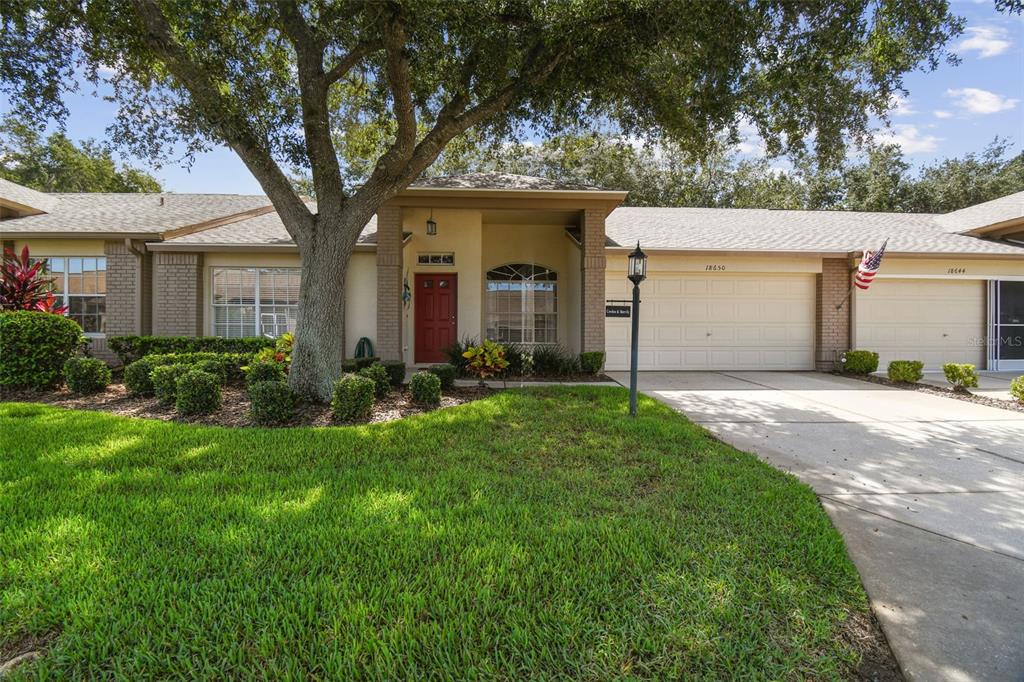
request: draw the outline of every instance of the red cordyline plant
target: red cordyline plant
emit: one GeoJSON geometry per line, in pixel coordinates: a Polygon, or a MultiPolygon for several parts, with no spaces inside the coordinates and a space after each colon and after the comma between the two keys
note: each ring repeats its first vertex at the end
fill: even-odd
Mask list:
{"type": "Polygon", "coordinates": [[[0,310],[28,310],[62,314],[67,311],[67,307],[60,304],[52,291],[52,278],[43,277],[44,261],[31,262],[27,244],[22,250],[20,256],[16,255],[12,249],[4,249],[3,265],[0,269],[0,310]]]}

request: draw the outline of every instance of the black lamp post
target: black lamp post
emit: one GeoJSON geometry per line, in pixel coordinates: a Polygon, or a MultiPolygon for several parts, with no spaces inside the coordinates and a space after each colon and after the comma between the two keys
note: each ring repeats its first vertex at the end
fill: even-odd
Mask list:
{"type": "Polygon", "coordinates": [[[633,284],[632,306],[631,315],[632,319],[631,348],[630,393],[630,415],[634,417],[637,415],[637,392],[639,309],[640,303],[639,285],[646,277],[646,265],[647,257],[641,249],[638,240],[636,249],[629,254],[627,277],[633,284]]]}

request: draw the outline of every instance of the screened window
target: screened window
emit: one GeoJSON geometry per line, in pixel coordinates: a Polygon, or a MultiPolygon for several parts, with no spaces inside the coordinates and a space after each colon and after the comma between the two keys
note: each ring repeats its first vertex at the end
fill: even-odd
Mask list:
{"type": "Polygon", "coordinates": [[[557,343],[557,273],[542,266],[531,264],[507,264],[489,271],[486,276],[487,338],[503,343],[548,344],[557,343]]]}
{"type": "Polygon", "coordinates": [[[77,322],[87,334],[105,334],[106,294],[107,290],[106,277],[106,257],[47,257],[45,268],[49,277],[53,278],[53,291],[68,309],[67,316],[77,322]]]}
{"type": "Polygon", "coordinates": [[[214,268],[213,273],[213,330],[215,335],[225,337],[263,336],[276,337],[295,329],[299,294],[300,272],[298,268],[214,268]]]}

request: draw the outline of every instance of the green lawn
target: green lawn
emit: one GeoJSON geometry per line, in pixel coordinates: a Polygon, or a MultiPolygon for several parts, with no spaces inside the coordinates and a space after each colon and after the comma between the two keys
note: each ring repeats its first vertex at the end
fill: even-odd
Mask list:
{"type": "Polygon", "coordinates": [[[642,398],[640,419],[628,420],[624,390],[590,387],[508,391],[474,403],[385,424],[321,429],[227,430],[12,403],[0,404],[0,645],[7,650],[26,637],[58,633],[46,658],[18,670],[27,677],[257,677],[261,678],[534,677],[847,677],[858,658],[843,628],[849,614],[867,612],[866,599],[844,546],[809,488],[718,441],[658,403],[642,398]]]}

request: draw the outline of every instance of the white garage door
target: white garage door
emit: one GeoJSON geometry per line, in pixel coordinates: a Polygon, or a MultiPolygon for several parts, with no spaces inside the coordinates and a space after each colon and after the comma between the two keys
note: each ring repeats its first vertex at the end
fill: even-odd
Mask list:
{"type": "MultiPolygon", "coordinates": [[[[813,338],[815,283],[813,275],[799,274],[706,275],[702,274],[655,274],[641,285],[641,308],[639,342],[639,368],[645,370],[804,370],[813,368],[813,338]]],[[[630,319],[608,318],[606,322],[607,365],[609,369],[621,370],[629,368],[630,319]]],[[[620,273],[607,278],[607,298],[624,299],[631,297],[631,286],[620,273]]]]}
{"type": "Polygon", "coordinates": [[[880,354],[880,369],[884,369],[892,359],[922,360],[927,368],[936,369],[949,362],[973,363],[981,368],[985,363],[986,287],[984,281],[892,279],[878,278],[867,291],[857,291],[855,314],[855,345],[859,348],[876,351],[880,354]]]}

